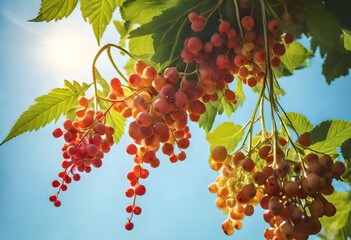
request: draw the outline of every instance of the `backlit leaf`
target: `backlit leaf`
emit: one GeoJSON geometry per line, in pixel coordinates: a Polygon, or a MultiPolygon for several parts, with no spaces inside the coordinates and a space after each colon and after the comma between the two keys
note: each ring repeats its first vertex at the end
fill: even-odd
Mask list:
{"type": "Polygon", "coordinates": [[[176,5],[178,1],[176,0],[151,0],[153,1],[147,0],[128,0],[126,1],[125,1],[122,8],[121,9],[121,15],[124,20],[127,20],[132,21],[136,23],[143,24],[150,22],[153,17],[159,15],[162,11],[167,9],[176,5]]]}
{"type": "Polygon", "coordinates": [[[106,124],[114,128],[115,131],[113,135],[114,143],[117,144],[124,133],[126,124],[126,119],[118,112],[114,110],[111,110],[107,113],[106,118],[106,124]]]}
{"type": "Polygon", "coordinates": [[[315,127],[309,134],[313,143],[310,147],[311,149],[327,154],[337,156],[337,149],[341,147],[342,143],[346,140],[351,136],[351,122],[340,120],[334,120],[332,121],[325,121],[315,127]]]}
{"type": "Polygon", "coordinates": [[[65,80],[65,88],[55,88],[51,90],[48,94],[41,96],[35,99],[36,103],[29,107],[18,119],[10,131],[6,138],[2,141],[1,145],[19,135],[25,132],[36,130],[45,126],[54,120],[57,121],[61,116],[66,114],[73,108],[77,105],[78,98],[83,95],[90,86],[84,82],[81,86],[77,81],[70,82],[65,80]]]}
{"type": "Polygon", "coordinates": [[[323,228],[321,235],[323,239],[348,239],[351,237],[350,233],[351,225],[351,196],[349,192],[335,192],[329,196],[325,196],[328,201],[329,201],[336,207],[337,211],[335,215],[331,217],[324,217],[320,218],[323,228]]]}
{"type": "Polygon", "coordinates": [[[351,51],[351,32],[346,30],[343,30],[343,32],[342,37],[344,42],[344,46],[346,50],[351,51]]]}
{"type": "Polygon", "coordinates": [[[69,16],[72,12],[76,6],[78,0],[42,0],[41,7],[37,17],[29,21],[35,22],[48,21],[54,20],[56,21],[69,16]]]}
{"type": "Polygon", "coordinates": [[[296,132],[300,134],[311,131],[313,127],[310,121],[303,115],[299,113],[291,112],[287,112],[287,116],[283,116],[283,120],[286,125],[291,128],[296,130],[296,132]]]}
{"type": "Polygon", "coordinates": [[[292,72],[302,64],[304,63],[307,58],[313,55],[312,52],[308,51],[303,45],[295,41],[290,44],[286,45],[286,50],[285,55],[281,56],[281,60],[289,71],[292,72]]]}
{"type": "Polygon", "coordinates": [[[107,26],[111,20],[112,16],[113,13],[117,5],[117,1],[115,0],[81,0],[81,8],[82,14],[85,20],[88,20],[91,25],[92,25],[95,36],[99,44],[100,44],[100,40],[107,26]]]}
{"type": "Polygon", "coordinates": [[[220,145],[226,147],[229,153],[233,152],[236,147],[241,140],[244,134],[244,131],[242,127],[231,122],[225,122],[221,124],[212,132],[206,134],[206,139],[209,143],[211,147],[211,149],[216,146],[220,145]]]}

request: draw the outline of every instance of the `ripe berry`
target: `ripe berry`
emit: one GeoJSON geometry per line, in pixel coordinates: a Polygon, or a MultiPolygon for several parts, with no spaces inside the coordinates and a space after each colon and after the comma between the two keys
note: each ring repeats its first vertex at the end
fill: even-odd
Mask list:
{"type": "Polygon", "coordinates": [[[114,90],[119,90],[121,86],[121,83],[119,79],[117,78],[113,78],[110,82],[110,87],[114,90]]]}
{"type": "Polygon", "coordinates": [[[230,26],[231,27],[229,22],[227,21],[222,20],[219,25],[218,28],[218,32],[221,34],[225,34],[230,30],[230,26]]]}
{"type": "Polygon", "coordinates": [[[217,162],[223,162],[227,159],[228,155],[227,149],[223,146],[217,146],[213,148],[211,154],[212,159],[217,162]]]}
{"type": "Polygon", "coordinates": [[[52,183],[52,186],[55,188],[60,186],[60,182],[58,180],[54,180],[52,183]]]}
{"type": "Polygon", "coordinates": [[[203,44],[201,40],[199,38],[195,37],[191,37],[188,41],[187,48],[189,51],[190,52],[194,54],[198,53],[202,48],[203,44]]]}
{"type": "Polygon", "coordinates": [[[126,208],[126,211],[127,213],[131,213],[133,210],[133,206],[132,205],[128,205],[126,208]]]}
{"type": "Polygon", "coordinates": [[[254,25],[255,21],[254,20],[251,16],[246,16],[241,19],[241,24],[246,30],[250,30],[254,25]]]}
{"type": "Polygon", "coordinates": [[[132,188],[128,188],[125,193],[125,195],[129,198],[133,197],[134,195],[134,189],[132,188]]]}
{"type": "Polygon", "coordinates": [[[56,128],[53,132],[53,136],[56,138],[58,138],[62,136],[63,134],[63,132],[61,128],[56,128]]]}
{"type": "Polygon", "coordinates": [[[61,206],[61,202],[58,200],[57,199],[54,203],[55,208],[56,207],[60,207],[61,206]]]}
{"type": "Polygon", "coordinates": [[[79,181],[80,179],[80,175],[78,174],[74,174],[73,177],[74,182],[75,181],[79,181]]]}
{"type": "Polygon", "coordinates": [[[280,30],[281,28],[280,24],[279,23],[276,19],[273,19],[269,21],[268,26],[268,30],[273,33],[274,33],[280,30]]]}
{"type": "Polygon", "coordinates": [[[294,41],[294,37],[291,33],[287,33],[283,36],[285,37],[283,38],[286,44],[289,44],[293,42],[294,41]]]}
{"type": "Polygon", "coordinates": [[[251,172],[255,167],[255,164],[251,158],[247,158],[243,160],[242,164],[243,170],[247,172],[251,172]]]}
{"type": "Polygon", "coordinates": [[[192,23],[192,22],[196,21],[197,17],[198,19],[198,14],[195,12],[190,12],[188,16],[189,21],[192,23]]]}
{"type": "Polygon", "coordinates": [[[142,211],[142,210],[139,206],[135,206],[133,210],[133,213],[136,215],[140,215],[142,211]]]}
{"type": "Polygon", "coordinates": [[[49,197],[49,199],[51,202],[55,202],[57,199],[58,198],[54,195],[53,195],[49,197]]]}
{"type": "Polygon", "coordinates": [[[134,190],[136,195],[141,196],[145,194],[146,190],[145,186],[143,185],[136,185],[134,190]]]}
{"type": "Polygon", "coordinates": [[[272,61],[270,61],[272,66],[275,67],[279,67],[281,63],[281,61],[279,57],[275,56],[270,60],[272,61]]]}
{"type": "Polygon", "coordinates": [[[125,225],[125,229],[129,231],[131,231],[133,229],[134,225],[132,222],[128,221],[125,225]]]}
{"type": "Polygon", "coordinates": [[[312,143],[312,142],[308,134],[306,133],[303,134],[298,137],[298,141],[301,145],[305,147],[309,147],[312,143]]]}
{"type": "Polygon", "coordinates": [[[285,51],[285,46],[283,44],[279,43],[275,43],[273,47],[273,51],[276,55],[280,56],[284,55],[284,54],[286,50],[285,51]]]}
{"type": "Polygon", "coordinates": [[[129,144],[126,148],[126,152],[130,155],[135,155],[137,152],[137,147],[133,144],[129,144]]]}

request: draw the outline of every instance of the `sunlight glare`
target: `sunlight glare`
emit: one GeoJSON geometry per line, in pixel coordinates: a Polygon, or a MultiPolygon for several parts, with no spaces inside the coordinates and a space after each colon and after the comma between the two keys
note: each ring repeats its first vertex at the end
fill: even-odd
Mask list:
{"type": "Polygon", "coordinates": [[[95,39],[90,36],[86,32],[82,31],[78,31],[74,27],[70,28],[66,28],[62,29],[55,29],[49,37],[47,41],[45,42],[44,53],[46,60],[50,66],[51,69],[57,73],[74,73],[84,68],[84,69],[92,63],[93,59],[98,47],[97,46],[95,39]]]}

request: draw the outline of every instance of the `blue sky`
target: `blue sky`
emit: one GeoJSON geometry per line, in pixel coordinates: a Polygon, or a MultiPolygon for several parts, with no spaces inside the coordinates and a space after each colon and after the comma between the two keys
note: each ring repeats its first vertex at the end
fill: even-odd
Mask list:
{"type": "MultiPolygon", "coordinates": [[[[82,239],[86,240],[105,239],[159,240],[194,239],[229,239],[222,232],[220,223],[226,218],[215,206],[215,196],[208,192],[207,187],[218,175],[207,166],[208,152],[204,132],[192,123],[191,128],[193,136],[191,146],[187,152],[187,161],[172,165],[166,158],[161,158],[161,166],[157,169],[152,169],[149,178],[145,182],[147,194],[137,200],[144,212],[134,219],[135,229],[131,232],[124,231],[124,224],[128,216],[123,209],[131,202],[123,194],[129,183],[124,175],[132,168],[132,159],[124,153],[124,148],[130,141],[127,136],[106,156],[102,169],[94,169],[90,174],[82,175],[81,182],[70,184],[68,191],[61,195],[62,204],[61,208],[55,208],[47,199],[54,192],[51,182],[60,170],[61,154],[60,150],[62,141],[52,138],[51,131],[62,124],[62,118],[56,125],[51,124],[37,132],[26,133],[0,147],[0,239],[13,240],[39,240],[82,239]]],[[[62,86],[63,79],[91,82],[91,62],[98,49],[91,27],[83,22],[79,11],[75,11],[70,18],[54,23],[31,23],[26,21],[36,16],[41,1],[25,1],[15,0],[0,2],[0,70],[1,74],[0,87],[0,101],[2,112],[0,138],[4,139],[18,116],[32,104],[35,98],[48,92],[53,88],[62,86]]],[[[295,111],[303,113],[315,124],[327,119],[343,119],[351,121],[351,76],[339,79],[328,86],[321,75],[320,59],[317,55],[308,69],[296,72],[293,77],[281,79],[280,84],[288,90],[281,102],[287,111],[295,111]]],[[[245,220],[243,229],[235,233],[233,239],[263,239],[263,230],[266,226],[260,214],[245,220]]],[[[248,100],[243,108],[233,115],[233,121],[242,124],[246,122],[256,98],[253,94],[248,93],[248,100]]],[[[111,25],[102,39],[102,43],[117,42],[119,37],[111,25]]],[[[115,73],[101,62],[102,69],[107,79],[113,77],[115,73]]],[[[118,63],[123,64],[126,59],[120,59],[118,63]]]]}

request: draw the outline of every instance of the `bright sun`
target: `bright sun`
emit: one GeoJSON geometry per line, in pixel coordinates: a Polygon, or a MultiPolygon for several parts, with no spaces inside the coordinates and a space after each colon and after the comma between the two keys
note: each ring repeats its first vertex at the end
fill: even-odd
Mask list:
{"type": "Polygon", "coordinates": [[[45,50],[44,55],[50,66],[56,72],[74,72],[79,69],[83,66],[87,66],[91,64],[93,58],[97,48],[97,45],[89,35],[83,31],[77,31],[73,28],[66,28],[64,29],[55,29],[55,33],[54,31],[45,42],[45,50]]]}

